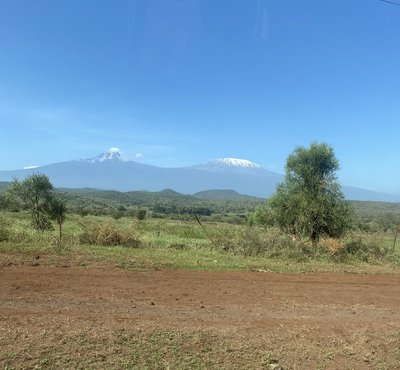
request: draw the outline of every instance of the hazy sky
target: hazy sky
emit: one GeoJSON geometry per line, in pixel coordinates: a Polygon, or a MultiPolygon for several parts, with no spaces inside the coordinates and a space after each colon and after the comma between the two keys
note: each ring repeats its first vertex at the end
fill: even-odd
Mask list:
{"type": "Polygon", "coordinates": [[[286,159],[295,146],[306,145],[315,140],[331,143],[341,163],[340,179],[345,184],[400,194],[400,7],[377,0],[265,0],[0,0],[0,169],[12,169],[66,160],[93,157],[113,146],[119,147],[132,159],[141,152],[141,162],[165,166],[184,166],[222,157],[246,158],[276,172],[283,172],[286,159]]]}

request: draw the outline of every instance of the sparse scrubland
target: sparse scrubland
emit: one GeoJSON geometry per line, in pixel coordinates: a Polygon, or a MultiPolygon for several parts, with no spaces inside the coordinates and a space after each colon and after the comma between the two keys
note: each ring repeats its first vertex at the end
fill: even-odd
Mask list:
{"type": "Polygon", "coordinates": [[[118,266],[131,269],[156,268],[182,268],[202,270],[264,270],[294,272],[303,271],[352,271],[362,273],[395,271],[400,264],[400,242],[394,247],[394,236],[391,231],[369,232],[354,231],[342,239],[324,238],[316,248],[307,240],[297,240],[280,232],[278,228],[265,228],[258,226],[236,225],[206,221],[201,221],[201,225],[195,220],[148,219],[139,221],[134,218],[123,217],[117,220],[109,216],[89,216],[69,215],[63,227],[63,236],[62,245],[58,243],[56,230],[37,232],[32,227],[29,213],[25,211],[20,212],[0,212],[0,266],[15,265],[22,263],[30,263],[32,258],[38,255],[42,258],[34,263],[56,265],[64,261],[80,265],[97,265],[113,263],[118,266]]]}
{"type": "Polygon", "coordinates": [[[316,248],[307,238],[294,239],[277,228],[204,220],[180,220],[165,218],[151,218],[150,211],[145,220],[139,220],[135,217],[85,216],[69,213],[63,225],[63,239],[59,242],[56,221],[52,220],[53,230],[37,231],[33,229],[30,211],[0,211],[0,367],[6,369],[87,369],[337,369],[399,369],[400,365],[399,286],[400,242],[393,249],[394,235],[392,230],[367,231],[353,230],[341,239],[321,238],[316,248]]]}
{"type": "Polygon", "coordinates": [[[400,244],[398,240],[400,206],[395,204],[350,202],[344,200],[333,174],[337,167],[330,148],[316,145],[310,152],[302,149],[295,153],[288,168],[287,181],[268,202],[250,198],[223,200],[196,199],[169,191],[158,193],[76,192],[54,191],[49,181],[40,176],[21,183],[16,182],[0,196],[0,364],[5,369],[24,368],[233,369],[400,369],[399,288],[400,244]],[[321,174],[307,167],[313,150],[317,156],[321,174]],[[307,175],[304,182],[296,171],[307,175]],[[305,166],[297,159],[306,156],[305,166]]]}
{"type": "Polygon", "coordinates": [[[399,269],[400,257],[399,245],[392,251],[393,239],[390,233],[353,233],[342,240],[322,239],[316,249],[309,241],[293,240],[273,228],[209,222],[186,221],[163,219],[136,220],[124,217],[116,220],[109,216],[89,216],[69,215],[64,225],[64,237],[61,246],[50,234],[56,231],[37,232],[32,230],[29,212],[1,213],[0,273],[0,366],[6,369],[78,369],[173,369],[398,369],[400,365],[399,269]]]}
{"type": "Polygon", "coordinates": [[[397,206],[393,206],[389,212],[382,212],[385,207],[379,204],[374,210],[380,212],[368,214],[370,203],[366,208],[360,203],[353,204],[345,200],[335,176],[339,165],[332,148],[326,144],[312,143],[309,148],[298,147],[287,159],[285,182],[277,187],[276,194],[266,202],[248,197],[220,201],[197,199],[167,190],[156,195],[144,192],[128,193],[91,191],[80,193],[55,191],[46,175],[34,175],[22,181],[16,181],[1,192],[0,207],[4,210],[0,216],[0,246],[4,255],[27,251],[34,253],[41,250],[55,257],[76,254],[108,257],[125,266],[131,266],[130,262],[123,259],[136,258],[132,267],[148,264],[158,267],[174,266],[179,268],[214,269],[268,269],[288,271],[313,269],[317,266],[325,266],[329,271],[334,265],[341,269],[343,265],[356,266],[364,264],[394,268],[400,265],[400,259],[397,242],[400,220],[397,206]],[[101,198],[113,207],[108,216],[92,216],[75,205],[85,204],[84,199],[96,203],[101,198]],[[221,219],[211,217],[218,204],[221,219]],[[72,206],[73,213],[66,217],[67,208],[72,206]],[[233,223],[234,216],[239,217],[233,223]]]}

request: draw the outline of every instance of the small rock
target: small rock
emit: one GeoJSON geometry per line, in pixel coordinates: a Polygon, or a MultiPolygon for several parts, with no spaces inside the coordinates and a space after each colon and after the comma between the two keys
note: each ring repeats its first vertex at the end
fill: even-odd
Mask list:
{"type": "Polygon", "coordinates": [[[273,363],[269,365],[269,369],[272,370],[283,370],[283,367],[276,363],[273,363]]]}
{"type": "Polygon", "coordinates": [[[155,303],[153,302],[151,302],[151,305],[155,305],[155,303]]]}

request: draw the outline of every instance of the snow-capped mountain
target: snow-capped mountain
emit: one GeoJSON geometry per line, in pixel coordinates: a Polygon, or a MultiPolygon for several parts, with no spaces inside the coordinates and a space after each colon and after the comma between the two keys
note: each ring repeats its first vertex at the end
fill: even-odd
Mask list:
{"type": "MultiPolygon", "coordinates": [[[[122,191],[139,190],[158,191],[169,188],[182,193],[194,193],[212,189],[231,189],[243,194],[261,197],[269,197],[275,190],[277,184],[283,180],[283,175],[269,171],[254,163],[245,159],[229,158],[217,159],[200,165],[178,168],[164,168],[126,160],[120,149],[114,147],[92,159],[76,160],[46,165],[36,168],[30,168],[12,171],[0,171],[0,181],[11,181],[15,178],[22,179],[35,173],[40,173],[48,175],[51,181],[56,187],[75,188],[81,188],[86,187],[122,191]]],[[[363,200],[400,201],[400,196],[379,193],[358,188],[342,187],[347,199],[363,200]]]]}
{"type": "Polygon", "coordinates": [[[203,164],[198,165],[193,167],[200,169],[209,170],[217,170],[236,169],[240,168],[241,169],[248,169],[250,168],[257,169],[262,167],[257,164],[246,159],[230,158],[223,158],[219,159],[215,159],[203,164]]]}
{"type": "Polygon", "coordinates": [[[277,181],[282,181],[282,175],[275,173],[264,168],[257,164],[246,159],[230,158],[222,158],[220,159],[214,159],[209,162],[189,167],[198,170],[212,172],[223,173],[227,173],[249,175],[268,177],[277,181]]]}
{"type": "Polygon", "coordinates": [[[110,160],[123,160],[123,154],[121,150],[119,148],[115,147],[111,147],[108,151],[97,156],[93,158],[90,158],[86,160],[93,163],[98,162],[102,162],[110,160]]]}

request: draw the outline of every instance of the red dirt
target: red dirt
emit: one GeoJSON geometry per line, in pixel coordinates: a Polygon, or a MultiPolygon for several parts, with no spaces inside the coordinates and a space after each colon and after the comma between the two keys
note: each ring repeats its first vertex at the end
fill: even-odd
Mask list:
{"type": "MultiPolygon", "coordinates": [[[[96,328],[100,330],[135,330],[210,331],[233,341],[246,341],[264,346],[277,354],[284,368],[302,369],[314,368],[322,362],[321,368],[380,368],[400,368],[400,276],[371,276],[332,274],[314,274],[300,275],[248,272],[139,271],[135,272],[113,269],[98,269],[31,267],[11,267],[0,270],[0,347],[0,354],[11,350],[21,342],[14,334],[23,331],[25,336],[35,340],[41,330],[58,331],[68,333],[87,328],[96,328]]],[[[24,368],[24,363],[20,358],[15,364],[24,368]]]]}

